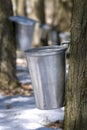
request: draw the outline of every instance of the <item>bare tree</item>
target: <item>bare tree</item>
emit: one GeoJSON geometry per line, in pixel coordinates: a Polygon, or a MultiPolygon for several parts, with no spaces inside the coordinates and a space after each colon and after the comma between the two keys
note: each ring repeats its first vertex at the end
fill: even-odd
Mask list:
{"type": "Polygon", "coordinates": [[[16,87],[19,86],[19,83],[16,76],[16,51],[15,36],[12,23],[8,20],[8,17],[12,15],[13,15],[12,10],[12,5],[11,0],[0,0],[0,89],[6,89],[10,91],[11,89],[16,87]]]}
{"type": "Polygon", "coordinates": [[[66,89],[66,99],[65,116],[65,126],[64,130],[87,130],[87,0],[73,0],[73,14],[72,18],[71,33],[71,38],[70,55],[70,61],[69,78],[68,83],[66,89]]]}

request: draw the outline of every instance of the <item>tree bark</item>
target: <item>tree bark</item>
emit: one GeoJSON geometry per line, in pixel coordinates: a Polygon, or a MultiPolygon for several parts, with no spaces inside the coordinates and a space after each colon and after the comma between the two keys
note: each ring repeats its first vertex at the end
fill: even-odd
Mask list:
{"type": "Polygon", "coordinates": [[[40,23],[41,22],[43,24],[45,24],[46,20],[45,22],[45,0],[33,0],[33,11],[34,11],[36,16],[40,23]]]}
{"type": "Polygon", "coordinates": [[[65,123],[64,130],[87,130],[87,0],[73,0],[73,13],[72,17],[71,34],[71,38],[70,55],[70,63],[69,74],[69,78],[66,89],[66,99],[65,116],[65,123]]]}
{"type": "Polygon", "coordinates": [[[17,3],[17,15],[26,16],[27,15],[26,10],[26,0],[18,0],[17,3]]]}
{"type": "MultiPolygon", "coordinates": [[[[55,4],[56,3],[54,7],[55,7],[54,10],[54,14],[52,20],[53,18],[53,20],[52,24],[55,25],[57,25],[57,28],[59,32],[70,31],[71,19],[72,15],[71,11],[72,13],[72,0],[55,0],[55,4]]],[[[54,0],[53,1],[54,3],[54,0]]]]}
{"type": "Polygon", "coordinates": [[[19,83],[16,76],[16,51],[15,36],[12,23],[8,20],[8,17],[13,15],[12,10],[12,4],[10,0],[0,0],[0,90],[3,89],[3,90],[6,89],[10,90],[11,89],[18,86],[19,84],[19,83]]]}

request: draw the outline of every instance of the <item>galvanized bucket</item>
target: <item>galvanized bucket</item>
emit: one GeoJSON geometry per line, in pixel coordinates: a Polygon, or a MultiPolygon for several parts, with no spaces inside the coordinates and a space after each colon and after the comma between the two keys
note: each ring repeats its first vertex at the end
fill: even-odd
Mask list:
{"type": "Polygon", "coordinates": [[[48,34],[51,30],[51,27],[47,24],[41,24],[39,25],[40,33],[39,35],[40,39],[46,39],[48,35],[48,34]]]}
{"type": "Polygon", "coordinates": [[[28,64],[28,66],[30,73],[33,87],[35,96],[36,104],[37,108],[42,109],[53,109],[62,107],[64,103],[64,99],[65,85],[65,53],[66,47],[64,46],[46,46],[48,47],[43,47],[32,49],[29,50],[25,52],[28,64]]]}
{"type": "Polygon", "coordinates": [[[36,21],[22,16],[12,16],[8,18],[12,21],[15,22],[16,30],[16,37],[17,49],[20,50],[24,51],[29,49],[32,48],[32,42],[34,33],[35,25],[36,21]]]}
{"type": "Polygon", "coordinates": [[[59,41],[59,35],[58,35],[56,30],[54,29],[53,31],[52,27],[47,24],[40,24],[39,27],[40,28],[40,32],[39,37],[42,42],[44,42],[44,45],[60,45],[60,41],[59,43],[60,39],[59,41]],[[47,40],[47,44],[46,42],[47,40]]]}

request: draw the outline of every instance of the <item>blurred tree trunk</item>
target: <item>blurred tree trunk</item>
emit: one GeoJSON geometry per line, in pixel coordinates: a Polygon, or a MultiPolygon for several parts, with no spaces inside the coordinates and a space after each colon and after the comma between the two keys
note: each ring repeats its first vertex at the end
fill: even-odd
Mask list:
{"type": "Polygon", "coordinates": [[[33,2],[33,10],[36,16],[36,17],[39,21],[40,22],[43,24],[45,23],[45,0],[35,0],[31,1],[33,2]]]}
{"type": "Polygon", "coordinates": [[[53,8],[52,23],[52,25],[56,26],[54,25],[56,25],[58,30],[60,31],[58,32],[70,31],[70,27],[72,14],[71,11],[72,13],[72,0],[55,0],[55,3],[54,0],[51,0],[56,4],[53,4],[54,7],[53,8]]]}
{"type": "Polygon", "coordinates": [[[71,26],[72,11],[72,1],[74,0],[61,0],[63,1],[59,0],[60,2],[60,7],[61,5],[60,10],[60,11],[57,18],[58,18],[58,22],[59,24],[57,25],[60,25],[59,29],[60,27],[60,31],[69,31],[72,29],[70,28],[71,26]]]}
{"type": "Polygon", "coordinates": [[[26,0],[26,9],[27,17],[31,17],[30,16],[32,12],[32,1],[30,0],[26,0]]]}
{"type": "Polygon", "coordinates": [[[26,0],[18,0],[17,3],[17,15],[27,16],[25,15],[27,15],[26,12],[26,0]]]}
{"type": "Polygon", "coordinates": [[[71,39],[70,56],[70,61],[69,78],[68,83],[66,89],[66,99],[65,116],[65,126],[64,130],[87,130],[87,0],[73,0],[73,10],[71,32],[71,39]]]}
{"type": "Polygon", "coordinates": [[[16,49],[15,40],[15,36],[13,32],[13,27],[12,23],[8,20],[8,17],[13,15],[12,11],[12,7],[11,0],[0,0],[0,89],[5,89],[3,90],[7,89],[9,90],[18,86],[19,85],[18,81],[16,77],[16,49]]]}
{"type": "Polygon", "coordinates": [[[12,0],[13,8],[13,12],[15,16],[17,13],[17,1],[19,0],[12,0]]]}
{"type": "MultiPolygon", "coordinates": [[[[32,2],[32,7],[33,17],[42,24],[45,24],[46,23],[45,14],[45,0],[32,0],[33,4],[32,2]]],[[[36,45],[42,46],[47,45],[47,37],[43,39],[42,36],[41,37],[42,33],[42,28],[40,27],[41,30],[37,29],[35,40],[36,41],[34,42],[38,41],[38,44],[36,45]],[[37,33],[38,32],[40,33],[37,33]],[[39,34],[39,35],[38,36],[38,34],[39,34]],[[40,34],[41,34],[41,35],[40,35],[40,34]]],[[[35,44],[37,43],[33,43],[35,44]]]]}

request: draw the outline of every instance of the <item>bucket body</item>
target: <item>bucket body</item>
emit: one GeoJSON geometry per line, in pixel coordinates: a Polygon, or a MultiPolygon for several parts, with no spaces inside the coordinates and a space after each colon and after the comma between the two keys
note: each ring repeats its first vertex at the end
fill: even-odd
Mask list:
{"type": "Polygon", "coordinates": [[[40,34],[39,35],[40,39],[46,39],[47,38],[49,31],[50,33],[51,27],[49,25],[45,24],[40,24],[39,29],[40,27],[40,34]]]}
{"type": "Polygon", "coordinates": [[[28,26],[20,24],[16,24],[16,37],[17,49],[19,50],[23,50],[24,51],[28,49],[32,48],[32,44],[33,36],[34,32],[35,24],[31,26],[26,25],[28,26]]]}
{"type": "Polygon", "coordinates": [[[46,110],[49,109],[54,109],[58,108],[63,107],[64,101],[65,83],[65,50],[67,49],[60,47],[55,46],[51,46],[49,47],[44,47],[33,49],[30,50],[25,52],[28,64],[28,66],[30,73],[33,87],[35,96],[36,104],[37,108],[46,110]]]}
{"type": "Polygon", "coordinates": [[[24,51],[29,49],[32,48],[32,43],[34,32],[36,21],[22,16],[11,16],[9,19],[14,22],[15,22],[15,27],[16,27],[15,31],[16,33],[16,37],[17,49],[20,50],[24,51]]]}

